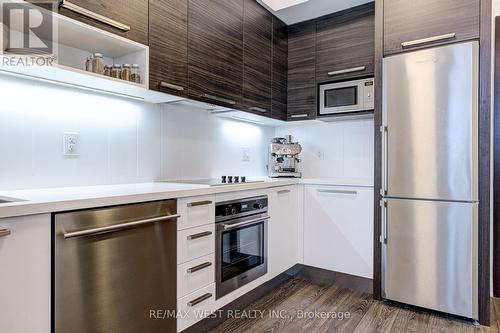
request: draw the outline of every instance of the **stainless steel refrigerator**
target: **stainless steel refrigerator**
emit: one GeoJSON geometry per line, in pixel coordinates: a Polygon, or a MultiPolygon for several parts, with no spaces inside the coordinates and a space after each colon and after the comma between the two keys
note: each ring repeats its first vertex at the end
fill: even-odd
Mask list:
{"type": "Polygon", "coordinates": [[[405,53],[384,58],[383,68],[382,185],[382,236],[382,294],[383,298],[474,319],[478,318],[478,283],[477,264],[478,230],[478,90],[479,46],[477,42],[468,42],[405,53]]]}

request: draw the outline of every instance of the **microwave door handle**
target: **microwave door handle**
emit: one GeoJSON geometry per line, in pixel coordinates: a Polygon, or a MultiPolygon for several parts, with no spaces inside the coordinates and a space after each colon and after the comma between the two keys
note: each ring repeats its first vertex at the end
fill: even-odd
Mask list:
{"type": "Polygon", "coordinates": [[[226,224],[222,224],[223,229],[225,230],[229,230],[240,227],[245,226],[249,226],[255,224],[257,224],[266,220],[270,219],[270,217],[268,215],[267,217],[259,218],[247,221],[239,222],[240,223],[226,224]]]}

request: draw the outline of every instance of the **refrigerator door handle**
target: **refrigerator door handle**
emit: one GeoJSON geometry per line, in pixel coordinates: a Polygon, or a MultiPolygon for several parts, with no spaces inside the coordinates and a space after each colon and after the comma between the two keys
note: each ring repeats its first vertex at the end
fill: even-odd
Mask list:
{"type": "Polygon", "coordinates": [[[384,199],[380,201],[381,211],[382,216],[381,221],[381,230],[380,243],[385,244],[387,243],[387,201],[384,199]]]}
{"type": "Polygon", "coordinates": [[[382,134],[382,187],[379,193],[383,196],[387,195],[388,187],[388,155],[388,130],[387,126],[382,126],[380,127],[380,131],[382,134]]]}

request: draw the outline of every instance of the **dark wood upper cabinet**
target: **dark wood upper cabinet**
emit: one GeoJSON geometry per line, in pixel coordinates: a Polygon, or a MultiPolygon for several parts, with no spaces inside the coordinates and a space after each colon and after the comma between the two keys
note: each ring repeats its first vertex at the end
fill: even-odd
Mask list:
{"type": "Polygon", "coordinates": [[[479,38],[480,10],[480,0],[407,0],[384,0],[384,55],[388,55],[429,46],[479,38]],[[426,43],[421,43],[423,39],[431,39],[426,43]]]}
{"type": "Polygon", "coordinates": [[[316,54],[316,21],[307,21],[305,22],[296,24],[288,27],[288,92],[287,105],[288,109],[287,116],[287,120],[300,120],[316,118],[316,84],[315,80],[316,68],[315,64],[316,54]]]}
{"type": "Polygon", "coordinates": [[[374,32],[375,28],[374,13],[374,3],[368,3],[320,18],[317,22],[316,47],[316,81],[319,83],[340,80],[349,79],[373,74],[374,68],[374,32]]]}
{"type": "Polygon", "coordinates": [[[187,27],[188,3],[184,0],[150,0],[149,5],[149,22],[150,70],[149,74],[150,84],[150,89],[152,89],[180,96],[187,96],[188,87],[187,44],[187,27]]]}
{"type": "Polygon", "coordinates": [[[206,102],[234,108],[241,108],[243,73],[243,0],[190,0],[188,11],[188,61],[189,97],[206,102]]]}
{"type": "Polygon", "coordinates": [[[243,102],[245,111],[267,116],[271,116],[271,73],[272,65],[271,61],[272,53],[272,15],[254,0],[244,0],[243,31],[243,102]]]}
{"type": "Polygon", "coordinates": [[[71,0],[69,4],[67,1],[60,1],[59,13],[79,21],[116,34],[146,45],[148,44],[148,0],[71,0]],[[106,23],[107,19],[113,20],[106,23]],[[97,16],[92,14],[98,14],[97,16]]]}
{"type": "Polygon", "coordinates": [[[288,28],[285,23],[274,16],[272,22],[273,27],[272,46],[272,84],[271,113],[271,117],[282,120],[286,120],[287,116],[287,86],[288,56],[288,28]]]}

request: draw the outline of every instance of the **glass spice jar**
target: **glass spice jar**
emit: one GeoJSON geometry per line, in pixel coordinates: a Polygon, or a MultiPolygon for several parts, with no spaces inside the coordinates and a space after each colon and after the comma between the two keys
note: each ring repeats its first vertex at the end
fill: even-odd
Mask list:
{"type": "Polygon", "coordinates": [[[92,69],[92,56],[90,56],[86,58],[85,65],[85,70],[89,72],[90,72],[94,71],[92,69]]]}
{"type": "Polygon", "coordinates": [[[123,64],[121,74],[121,79],[126,81],[130,81],[131,73],[131,68],[130,64],[123,64]]]}
{"type": "Polygon", "coordinates": [[[119,64],[114,64],[111,71],[111,77],[119,79],[121,78],[121,65],[119,64]]]}
{"type": "Polygon", "coordinates": [[[131,74],[130,81],[136,83],[141,83],[141,77],[140,68],[138,64],[133,64],[131,68],[131,74]]]}
{"type": "Polygon", "coordinates": [[[95,73],[99,74],[103,74],[104,72],[104,62],[103,55],[100,53],[94,53],[92,60],[92,71],[95,73]]]}
{"type": "Polygon", "coordinates": [[[111,76],[112,67],[108,65],[105,65],[104,68],[104,75],[107,76],[111,76]]]}

